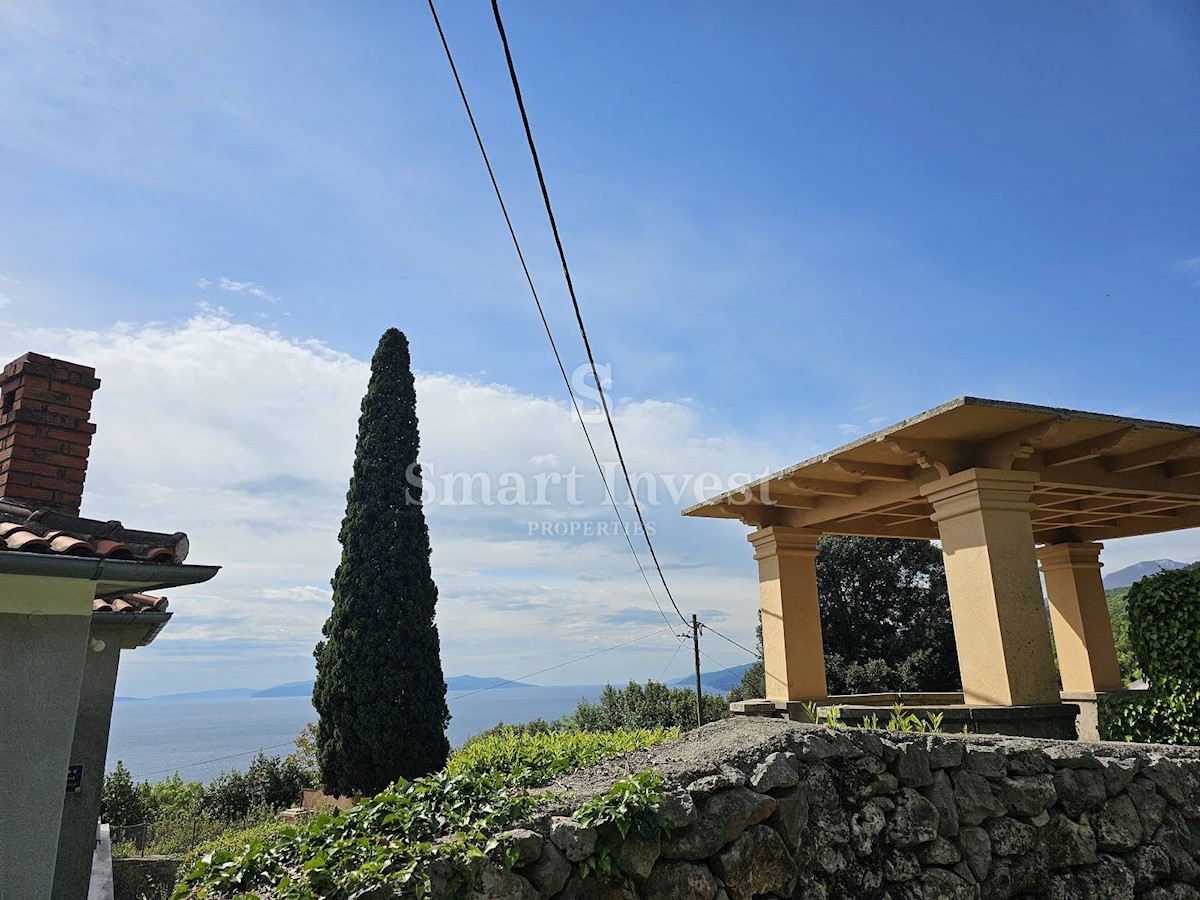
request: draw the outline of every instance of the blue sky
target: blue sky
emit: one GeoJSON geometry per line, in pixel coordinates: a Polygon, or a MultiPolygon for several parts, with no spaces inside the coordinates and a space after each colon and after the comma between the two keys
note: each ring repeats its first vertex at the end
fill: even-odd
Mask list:
{"type": "MultiPolygon", "coordinates": [[[[1190,2],[818,4],[512,3],[503,10],[594,345],[612,372],[632,464],[641,471],[762,472],[963,393],[1200,423],[1195,337],[1200,277],[1200,11],[1190,2]]],[[[97,439],[86,510],[147,526],[190,530],[198,559],[227,564],[222,579],[179,600],[172,629],[124,670],[122,692],[146,693],[130,681],[257,685],[308,676],[308,648],[323,616],[364,364],[384,327],[406,330],[421,377],[427,463],[439,471],[511,471],[586,462],[562,401],[561,388],[424,4],[73,3],[5,4],[0,18],[0,352],[60,352],[100,367],[97,439]]],[[[640,633],[647,596],[618,546],[530,537],[500,511],[431,511],[448,672],[514,675],[640,633]],[[528,638],[539,627],[556,641],[554,661],[528,638]],[[500,554],[494,535],[516,534],[500,554]]],[[[487,4],[445,1],[442,18],[571,368],[582,361],[487,4]]],[[[664,503],[654,520],[688,606],[724,611],[731,635],[752,639],[753,565],[737,524],[683,521],[664,503]]],[[[656,675],[675,645],[669,637],[555,673],[560,682],[656,675]]],[[[1177,535],[1112,545],[1111,567],[1153,556],[1200,557],[1195,537],[1177,535]]],[[[593,506],[553,508],[558,517],[603,517],[593,506]]]]}

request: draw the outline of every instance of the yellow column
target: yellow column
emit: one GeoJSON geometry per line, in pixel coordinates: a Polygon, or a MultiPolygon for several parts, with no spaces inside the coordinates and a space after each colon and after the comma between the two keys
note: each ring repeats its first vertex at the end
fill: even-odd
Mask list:
{"type": "Polygon", "coordinates": [[[1123,688],[1104,588],[1100,572],[1102,564],[1099,559],[1103,544],[1087,542],[1073,542],[1041,547],[1037,552],[1046,585],[1063,689],[1067,692],[1099,692],[1123,688]]]}
{"type": "Polygon", "coordinates": [[[975,468],[952,475],[921,487],[935,509],[932,518],[938,525],[943,551],[965,701],[968,705],[1007,706],[1059,702],[1060,698],[1038,572],[1030,514],[1034,507],[1029,497],[1039,476],[1035,473],[975,468]]]}
{"type": "Polygon", "coordinates": [[[827,692],[815,563],[817,534],[800,529],[775,526],[760,529],[749,535],[759,566],[766,690],[766,699],[788,701],[824,699],[827,692]]]}

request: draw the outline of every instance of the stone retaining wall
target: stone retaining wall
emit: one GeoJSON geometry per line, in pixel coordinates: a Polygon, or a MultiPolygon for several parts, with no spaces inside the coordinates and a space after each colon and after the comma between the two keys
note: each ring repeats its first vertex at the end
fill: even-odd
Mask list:
{"type": "Polygon", "coordinates": [[[964,898],[1025,897],[1172,900],[1200,899],[1200,755],[1177,748],[828,729],[778,721],[741,719],[711,725],[676,742],[641,751],[570,777],[556,786],[582,799],[631,771],[656,767],[670,791],[666,811],[676,827],[667,838],[649,840],[599,833],[568,818],[576,803],[562,803],[510,834],[521,859],[511,873],[482,864],[474,874],[475,897],[683,900],[750,900],[754,898],[964,898]],[[602,848],[617,858],[625,874],[616,880],[580,876],[579,864],[602,848]]]}

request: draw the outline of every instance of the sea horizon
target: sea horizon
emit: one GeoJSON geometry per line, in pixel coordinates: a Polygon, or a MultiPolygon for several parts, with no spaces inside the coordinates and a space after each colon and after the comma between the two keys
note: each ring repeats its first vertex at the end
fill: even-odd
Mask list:
{"type": "MultiPolygon", "coordinates": [[[[136,781],[157,781],[177,771],[184,780],[205,782],[227,770],[245,770],[260,749],[269,756],[285,756],[295,749],[293,740],[316,715],[309,696],[240,696],[165,698],[123,698],[114,703],[106,769],[110,773],[120,760],[136,781]]],[[[605,685],[503,687],[446,692],[452,718],[446,731],[452,747],[457,747],[473,735],[501,723],[520,724],[540,718],[552,720],[574,712],[581,699],[596,702],[605,685]]]]}

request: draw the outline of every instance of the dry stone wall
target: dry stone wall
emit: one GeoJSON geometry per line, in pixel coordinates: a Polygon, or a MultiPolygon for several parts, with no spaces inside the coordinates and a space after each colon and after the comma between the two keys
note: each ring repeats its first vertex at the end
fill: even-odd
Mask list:
{"type": "Polygon", "coordinates": [[[826,729],[786,722],[742,719],[711,725],[675,743],[653,747],[575,775],[556,787],[582,799],[632,770],[658,768],[669,791],[665,810],[674,827],[668,836],[649,840],[586,828],[569,818],[573,803],[562,803],[508,835],[520,852],[511,873],[483,864],[475,871],[474,896],[534,900],[750,900],[754,898],[895,898],[901,900],[1038,897],[1062,900],[1200,900],[1200,754],[1175,748],[826,729]],[[601,851],[616,858],[623,874],[618,878],[581,877],[581,863],[601,851]]]}

